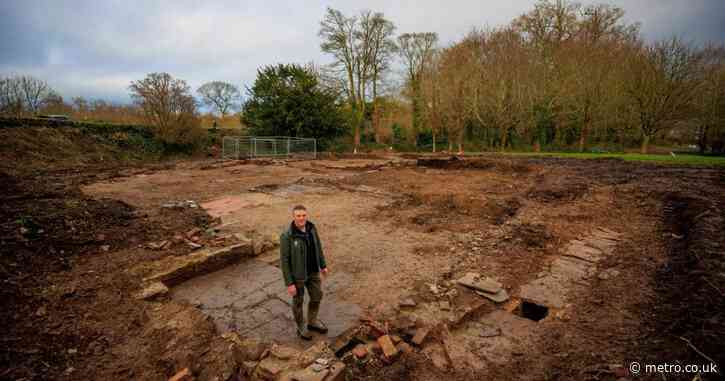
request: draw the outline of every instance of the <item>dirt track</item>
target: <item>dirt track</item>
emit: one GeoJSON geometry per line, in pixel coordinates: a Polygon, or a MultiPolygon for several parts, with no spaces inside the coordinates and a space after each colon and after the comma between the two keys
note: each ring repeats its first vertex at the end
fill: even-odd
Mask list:
{"type": "MultiPolygon", "coordinates": [[[[7,285],[2,292],[8,306],[0,317],[10,324],[0,340],[4,341],[0,379],[166,379],[183,367],[191,367],[199,380],[231,375],[237,368],[215,323],[200,307],[178,298],[149,303],[132,298],[145,274],[127,270],[169,256],[183,256],[192,251],[186,243],[173,238],[196,227],[206,230],[217,216],[217,237],[201,234],[200,245],[224,245],[217,238],[242,231],[274,236],[286,223],[291,205],[304,202],[320,230],[332,271],[346,274],[346,284],[337,290],[335,297],[358,306],[365,317],[392,322],[402,314],[397,302],[410,296],[418,303],[411,315],[434,321],[456,321],[458,312],[475,303],[481,306],[417,351],[390,365],[348,363],[351,377],[378,379],[494,378],[499,379],[618,379],[629,361],[705,363],[702,353],[723,365],[721,343],[725,336],[723,259],[723,207],[725,178],[721,170],[658,167],[612,160],[511,159],[492,156],[420,167],[396,158],[229,165],[200,160],[145,168],[88,168],[81,172],[61,171],[3,178],[2,273],[7,285]],[[551,309],[547,318],[535,323],[515,315],[521,287],[541,277],[562,255],[571,241],[582,239],[603,228],[620,234],[615,250],[595,265],[583,284],[567,286],[565,307],[551,309]],[[487,274],[502,283],[512,299],[497,306],[449,283],[469,271],[487,274]],[[504,327],[495,342],[471,340],[468,334],[489,323],[504,327]],[[458,290],[447,311],[430,288],[431,283],[458,290]],[[162,203],[192,199],[207,209],[163,208],[162,203]],[[152,250],[147,244],[167,240],[174,243],[166,250],[152,250]],[[441,349],[447,351],[446,363],[431,361],[441,349]]],[[[274,249],[260,257],[273,265],[274,249]]]]}

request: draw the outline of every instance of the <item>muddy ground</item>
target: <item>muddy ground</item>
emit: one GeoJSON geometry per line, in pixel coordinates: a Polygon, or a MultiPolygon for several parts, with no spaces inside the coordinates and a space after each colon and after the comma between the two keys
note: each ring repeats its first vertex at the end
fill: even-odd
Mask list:
{"type": "MultiPolygon", "coordinates": [[[[0,380],[167,379],[187,366],[198,379],[245,379],[221,335],[235,326],[204,303],[182,297],[184,284],[164,298],[149,302],[134,298],[145,276],[144,265],[168,258],[188,256],[195,250],[185,237],[194,228],[200,229],[194,243],[206,247],[224,247],[237,231],[273,237],[288,223],[290,206],[303,202],[318,226],[332,274],[329,298],[351,305],[360,317],[394,326],[403,315],[434,326],[429,340],[390,364],[377,361],[357,362],[346,356],[347,379],[570,379],[636,379],[626,369],[633,360],[645,364],[724,364],[725,331],[725,244],[724,225],[725,175],[721,169],[665,167],[611,160],[528,159],[493,155],[462,160],[393,156],[285,162],[223,163],[212,159],[130,167],[112,165],[26,171],[16,169],[0,174],[2,226],[0,230],[2,287],[0,380]],[[586,277],[555,280],[566,299],[537,322],[520,312],[524,289],[553,273],[573,241],[594,241],[602,229],[618,234],[611,252],[586,268],[586,277]],[[468,271],[483,274],[501,282],[511,299],[497,305],[454,283],[468,271]],[[163,205],[192,199],[199,208],[163,205]],[[400,307],[400,300],[413,299],[416,307],[400,307]],[[493,326],[495,334],[480,334],[493,326]]],[[[310,345],[268,329],[268,339],[303,350],[310,345]]],[[[273,274],[277,252],[273,247],[255,259],[268,273],[273,274]]],[[[693,379],[694,374],[665,374],[665,379],[693,379]]],[[[231,297],[244,297],[246,292],[234,289],[231,297]]],[[[718,374],[702,374],[702,379],[718,379],[718,374]]],[[[660,373],[637,378],[663,379],[660,373]]],[[[361,323],[348,318],[348,327],[361,323]]]]}

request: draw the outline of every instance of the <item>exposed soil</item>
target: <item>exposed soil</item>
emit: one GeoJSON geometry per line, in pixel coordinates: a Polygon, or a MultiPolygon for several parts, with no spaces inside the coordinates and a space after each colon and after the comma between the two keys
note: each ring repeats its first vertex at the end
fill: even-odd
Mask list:
{"type": "MultiPolygon", "coordinates": [[[[480,359],[486,366],[476,370],[465,366],[439,367],[430,359],[445,346],[447,334],[435,335],[422,350],[406,355],[392,364],[347,362],[350,379],[613,379],[630,376],[626,370],[628,362],[702,364],[712,361],[725,365],[721,342],[725,341],[725,234],[725,174],[719,170],[663,167],[612,160],[514,159],[493,155],[470,159],[443,159],[414,166],[379,165],[392,157],[377,155],[347,169],[343,163],[362,159],[275,163],[222,163],[214,161],[194,161],[131,167],[114,164],[27,171],[17,169],[0,173],[0,239],[3,307],[0,317],[7,327],[0,338],[0,380],[166,379],[184,367],[190,367],[198,380],[228,379],[238,370],[213,321],[195,306],[171,299],[149,302],[134,299],[143,275],[128,270],[143,263],[192,252],[186,242],[173,239],[195,227],[205,231],[215,218],[199,208],[166,208],[164,202],[191,200],[230,209],[222,217],[221,232],[253,231],[275,235],[287,222],[290,205],[305,202],[319,227],[332,270],[350,274],[349,288],[337,291],[345,301],[359,305],[367,317],[394,315],[399,299],[410,296],[420,304],[435,302],[429,284],[445,284],[469,271],[492,275],[515,298],[520,287],[534,279],[571,242],[597,228],[607,228],[623,235],[615,251],[597,266],[618,271],[612,278],[594,276],[589,286],[579,288],[571,305],[538,322],[524,349],[514,349],[503,363],[480,359]],[[148,244],[167,240],[173,244],[158,251],[148,244]]],[[[489,305],[469,317],[449,335],[457,335],[484,314],[509,307],[489,305]]],[[[451,303],[463,307],[476,299],[461,290],[451,303]]],[[[202,233],[199,244],[213,245],[214,237],[202,233]]],[[[668,379],[693,379],[691,375],[668,375],[668,379]]],[[[702,374],[702,380],[717,379],[718,375],[702,374]]]]}

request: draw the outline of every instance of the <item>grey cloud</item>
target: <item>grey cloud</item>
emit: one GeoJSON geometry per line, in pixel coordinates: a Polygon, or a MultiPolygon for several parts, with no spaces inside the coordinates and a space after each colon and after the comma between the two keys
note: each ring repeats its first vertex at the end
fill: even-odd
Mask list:
{"type": "MultiPolygon", "coordinates": [[[[251,84],[259,67],[280,62],[328,62],[329,58],[320,53],[317,31],[327,3],[307,1],[270,2],[254,1],[101,1],[5,0],[0,3],[0,73],[12,72],[33,74],[46,80],[67,98],[75,96],[101,97],[124,102],[128,101],[128,83],[154,71],[166,71],[186,80],[194,88],[209,80],[223,80],[238,84],[251,84]]],[[[533,6],[534,1],[392,1],[372,0],[365,2],[343,0],[328,4],[349,14],[365,9],[382,11],[397,24],[398,32],[437,31],[444,45],[458,39],[475,27],[503,25],[533,6]]],[[[674,34],[699,43],[709,40],[725,42],[725,2],[717,0],[645,0],[635,1],[613,0],[613,4],[624,7],[629,22],[641,22],[644,36],[651,40],[665,38],[674,34]]]]}

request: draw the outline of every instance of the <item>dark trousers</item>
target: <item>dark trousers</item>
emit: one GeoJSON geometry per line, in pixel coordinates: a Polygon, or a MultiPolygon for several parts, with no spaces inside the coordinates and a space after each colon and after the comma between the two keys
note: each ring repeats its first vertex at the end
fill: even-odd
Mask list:
{"type": "Polygon", "coordinates": [[[308,319],[315,318],[321,302],[323,296],[323,292],[321,286],[320,272],[308,275],[307,280],[303,282],[301,281],[295,283],[297,292],[293,299],[293,303],[292,307],[295,318],[296,319],[298,324],[302,323],[305,288],[307,290],[310,296],[310,300],[308,308],[308,319]],[[310,316],[310,314],[314,314],[315,316],[310,316]]]}

